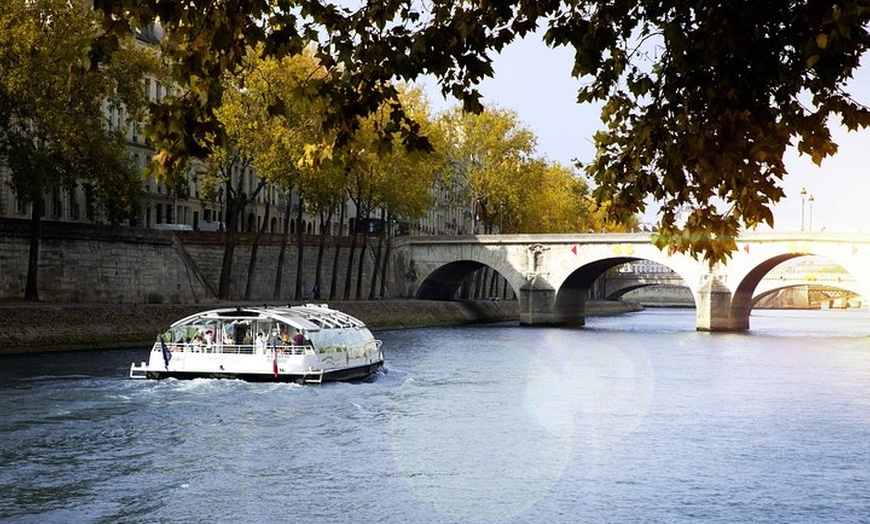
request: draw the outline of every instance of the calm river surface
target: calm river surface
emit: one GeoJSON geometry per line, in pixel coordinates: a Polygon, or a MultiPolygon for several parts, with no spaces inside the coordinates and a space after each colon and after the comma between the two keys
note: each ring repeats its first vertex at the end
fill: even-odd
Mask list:
{"type": "Polygon", "coordinates": [[[624,316],[591,318],[583,330],[524,328],[511,325],[416,329],[375,333],[384,341],[387,369],[370,383],[312,386],[253,384],[236,381],[134,381],[127,378],[130,362],[147,358],[147,349],[0,358],[0,523],[382,522],[395,523],[715,522],[720,523],[870,522],[870,312],[755,312],[749,334],[696,333],[692,310],[653,310],[624,316]]]}

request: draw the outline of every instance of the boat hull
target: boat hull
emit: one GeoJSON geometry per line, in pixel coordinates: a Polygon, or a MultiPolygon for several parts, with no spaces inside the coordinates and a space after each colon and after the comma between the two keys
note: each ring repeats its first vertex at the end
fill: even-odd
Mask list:
{"type": "Polygon", "coordinates": [[[351,382],[364,381],[372,377],[383,365],[382,361],[356,367],[328,370],[322,372],[286,373],[280,372],[277,376],[273,373],[255,373],[243,372],[237,373],[221,371],[215,372],[201,370],[179,371],[172,370],[168,371],[149,370],[145,372],[144,378],[158,380],[173,378],[183,380],[198,379],[196,378],[242,380],[252,382],[295,383],[300,384],[345,381],[351,382]]]}

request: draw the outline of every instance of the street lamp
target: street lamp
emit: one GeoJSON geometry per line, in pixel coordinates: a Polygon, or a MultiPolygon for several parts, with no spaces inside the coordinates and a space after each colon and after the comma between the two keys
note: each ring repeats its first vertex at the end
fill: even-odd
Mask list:
{"type": "Polygon", "coordinates": [[[502,202],[498,204],[499,213],[500,225],[499,230],[499,234],[504,234],[504,220],[505,204],[506,203],[502,202]]]}
{"type": "Polygon", "coordinates": [[[813,218],[812,220],[813,215],[812,213],[813,209],[813,205],[814,199],[813,195],[809,195],[808,200],[809,205],[808,210],[808,230],[812,232],[813,226],[812,227],[813,218]]]}
{"type": "Polygon", "coordinates": [[[471,223],[471,234],[475,236],[477,227],[476,220],[476,200],[472,192],[471,209],[470,213],[471,223]]]}
{"type": "Polygon", "coordinates": [[[800,230],[804,232],[805,226],[805,207],[807,196],[806,188],[802,188],[800,192],[801,200],[801,215],[800,230]]]}

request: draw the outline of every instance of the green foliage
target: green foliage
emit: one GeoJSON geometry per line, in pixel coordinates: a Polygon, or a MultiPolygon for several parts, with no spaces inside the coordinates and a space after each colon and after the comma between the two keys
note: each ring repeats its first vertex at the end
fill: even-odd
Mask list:
{"type": "Polygon", "coordinates": [[[693,2],[681,0],[641,2],[622,0],[605,4],[591,2],[554,20],[545,36],[550,45],[573,45],[577,50],[575,75],[592,77],[592,82],[580,90],[579,101],[604,101],[601,115],[608,129],[594,136],[599,155],[585,169],[597,184],[596,199],[609,202],[610,215],[621,220],[644,209],[644,200],[649,194],[662,208],[660,229],[655,241],[662,248],[691,253],[713,264],[728,257],[742,228],[774,223],[770,207],[784,196],[780,183],[786,173],[782,155],[791,144],[818,164],[838,150],[828,129],[829,116],[836,115],[851,129],[870,125],[870,111],[853,101],[843,89],[870,41],[867,34],[868,8],[864,2],[847,2],[834,5],[827,1],[739,3],[723,1],[693,2]],[[685,224],[676,223],[677,212],[687,208],[691,211],[685,224]]]}
{"type": "Polygon", "coordinates": [[[462,194],[455,196],[454,204],[473,202],[474,210],[481,223],[480,232],[491,232],[497,226],[502,233],[563,233],[613,230],[596,211],[597,206],[591,201],[587,182],[571,170],[557,164],[551,164],[535,156],[536,140],[532,132],[521,124],[516,113],[495,107],[487,108],[479,114],[465,113],[458,107],[442,116],[441,128],[445,130],[452,176],[459,178],[462,194]]]}
{"type": "MultiPolygon", "coordinates": [[[[398,97],[394,81],[409,81],[428,73],[438,78],[443,93],[459,98],[465,109],[479,114],[482,108],[476,84],[492,73],[490,54],[547,22],[545,41],[552,46],[571,46],[575,51],[574,76],[590,78],[577,99],[604,102],[602,116],[607,128],[595,137],[599,156],[585,168],[595,183],[594,196],[611,219],[625,220],[641,210],[649,194],[662,208],[659,245],[705,257],[711,264],[725,258],[742,228],[773,223],[770,206],[782,198],[783,154],[791,144],[818,163],[837,151],[829,133],[829,117],[836,116],[851,130],[870,124],[870,111],[853,101],[843,89],[867,47],[870,10],[864,0],[847,0],[833,4],[827,0],[749,2],[668,0],[469,2],[451,0],[364,2],[353,8],[311,0],[259,0],[165,2],[160,0],[95,0],[95,7],[104,13],[104,32],[92,46],[91,59],[99,63],[112,50],[114,39],[130,28],[159,18],[169,32],[162,49],[186,92],[159,110],[149,136],[161,151],[155,161],[168,172],[180,166],[186,156],[203,156],[227,138],[214,111],[222,99],[221,77],[238,72],[249,49],[261,45],[265,56],[299,55],[309,45],[331,80],[309,86],[331,102],[323,108],[324,128],[336,130],[331,143],[309,144],[309,157],[326,159],[361,127],[363,119],[398,97]],[[681,227],[674,221],[678,209],[691,208],[694,218],[681,227]]],[[[401,105],[395,105],[375,131],[381,144],[377,151],[388,151],[394,133],[400,133],[407,148],[429,149],[433,146],[401,105]]]]}
{"type": "Polygon", "coordinates": [[[336,149],[333,161],[334,169],[345,179],[345,191],[356,203],[358,216],[365,218],[372,209],[381,208],[396,216],[415,218],[422,216],[430,206],[431,189],[440,173],[444,170],[445,161],[443,140],[441,132],[429,116],[429,106],[419,89],[397,85],[396,98],[385,101],[381,108],[360,121],[359,125],[346,142],[336,149]],[[424,131],[431,140],[427,139],[428,148],[408,147],[405,141],[408,135],[393,126],[393,113],[400,107],[413,117],[418,132],[424,131]],[[431,147],[434,142],[438,147],[431,147]]]}
{"type": "Polygon", "coordinates": [[[118,222],[127,218],[140,182],[127,155],[124,133],[110,133],[103,108],[104,103],[127,107],[129,115],[136,116],[143,106],[142,77],[154,64],[155,57],[136,47],[130,36],[119,43],[114,64],[87,70],[84,58],[99,28],[99,18],[85,6],[60,0],[11,0],[0,5],[0,112],[0,160],[10,167],[14,192],[29,203],[37,203],[54,187],[70,188],[79,183],[86,183],[96,188],[108,220],[118,222]]]}

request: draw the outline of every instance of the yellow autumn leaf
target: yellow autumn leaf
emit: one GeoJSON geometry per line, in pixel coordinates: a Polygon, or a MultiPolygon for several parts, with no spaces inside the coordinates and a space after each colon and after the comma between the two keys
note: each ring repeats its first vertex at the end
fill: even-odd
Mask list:
{"type": "Polygon", "coordinates": [[[827,35],[825,34],[818,34],[816,37],[816,42],[818,46],[820,49],[824,49],[827,47],[828,39],[827,35]]]}

